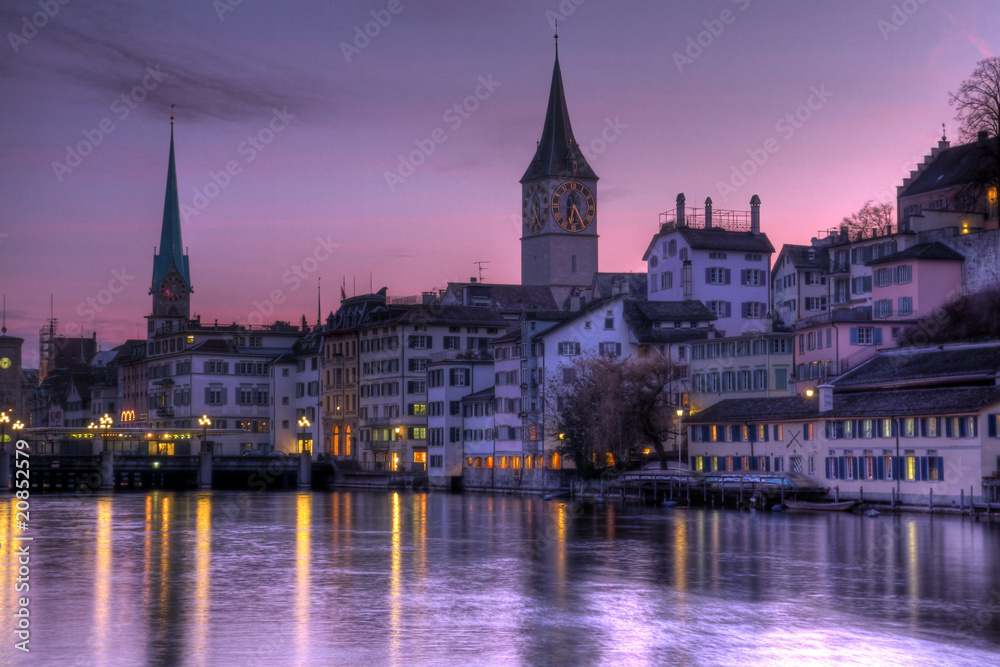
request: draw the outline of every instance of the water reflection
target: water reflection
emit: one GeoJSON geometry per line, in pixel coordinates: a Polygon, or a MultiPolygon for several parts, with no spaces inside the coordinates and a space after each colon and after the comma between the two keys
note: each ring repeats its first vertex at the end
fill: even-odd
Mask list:
{"type": "MultiPolygon", "coordinates": [[[[974,633],[959,633],[962,622],[987,608],[991,589],[1000,585],[1000,526],[947,517],[883,517],[780,515],[611,506],[580,506],[531,498],[395,493],[297,493],[150,493],[81,498],[46,496],[32,502],[40,558],[32,561],[32,651],[40,663],[123,664],[587,664],[627,662],[694,665],[746,663],[863,664],[875,657],[900,664],[989,664],[1000,644],[1000,615],[974,633]]],[[[13,610],[12,505],[0,502],[0,615],[13,610]]]]}

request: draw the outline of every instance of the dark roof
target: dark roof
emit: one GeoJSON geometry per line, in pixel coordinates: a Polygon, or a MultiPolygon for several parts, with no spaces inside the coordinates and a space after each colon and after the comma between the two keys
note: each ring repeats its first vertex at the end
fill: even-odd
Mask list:
{"type": "Polygon", "coordinates": [[[647,273],[625,272],[596,272],[594,276],[593,286],[594,290],[594,298],[608,299],[612,298],[616,280],[627,282],[628,286],[628,295],[634,298],[645,298],[647,291],[647,273]]]}
{"type": "Polygon", "coordinates": [[[623,305],[624,317],[639,343],[667,343],[708,338],[708,329],[676,328],[653,328],[653,322],[668,321],[708,321],[716,318],[700,301],[675,301],[653,302],[631,299],[626,299],[623,305]]]}
{"type": "Polygon", "coordinates": [[[417,305],[409,308],[399,319],[400,323],[407,324],[418,323],[484,326],[506,328],[510,323],[495,310],[490,308],[467,306],[417,305]]]}
{"type": "Polygon", "coordinates": [[[558,175],[564,177],[573,176],[577,178],[598,179],[575,140],[571,126],[563,86],[560,67],[557,54],[555,61],[545,121],[541,138],[531,163],[522,177],[521,182],[541,177],[558,175]],[[576,168],[571,164],[576,161],[576,168]]]}
{"type": "Polygon", "coordinates": [[[843,388],[864,386],[911,384],[922,381],[928,383],[948,378],[952,379],[995,378],[1000,369],[1000,344],[986,345],[965,345],[946,348],[907,348],[883,351],[871,359],[832,381],[832,385],[843,388]]]}
{"type": "Polygon", "coordinates": [[[904,416],[953,414],[974,412],[984,407],[1000,402],[1000,387],[964,387],[884,390],[833,395],[833,411],[820,413],[818,395],[810,398],[799,396],[787,397],[738,399],[726,399],[685,419],[685,423],[750,422],[765,422],[812,419],[861,418],[886,418],[904,416]]]}
{"type": "Polygon", "coordinates": [[[964,260],[964,256],[953,249],[938,241],[919,244],[865,263],[870,266],[911,259],[941,260],[960,261],[964,260]]]}
{"type": "Polygon", "coordinates": [[[984,172],[984,165],[998,149],[998,141],[995,137],[985,142],[975,142],[957,146],[941,151],[937,156],[903,191],[900,197],[908,197],[963,185],[974,179],[974,174],[984,172]]]}
{"type": "MultiPolygon", "coordinates": [[[[494,307],[503,312],[518,312],[526,310],[544,310],[553,309],[557,307],[549,286],[464,282],[466,283],[448,282],[449,296],[461,303],[465,300],[466,295],[473,297],[486,297],[490,299],[494,307]]],[[[448,303],[445,296],[441,301],[448,303]]]]}
{"type": "Polygon", "coordinates": [[[461,400],[463,402],[473,402],[477,401],[490,400],[494,398],[494,385],[487,388],[464,396],[461,400]]]}
{"type": "Polygon", "coordinates": [[[669,228],[659,232],[654,236],[643,255],[643,261],[647,260],[657,241],[665,235],[675,232],[679,233],[689,246],[696,249],[742,252],[750,252],[770,254],[774,252],[774,247],[765,234],[761,233],[729,231],[719,227],[714,227],[707,229],[683,226],[669,228]]]}
{"type": "Polygon", "coordinates": [[[187,350],[205,353],[232,354],[237,354],[238,351],[236,346],[231,339],[209,339],[196,344],[187,350]]]}
{"type": "Polygon", "coordinates": [[[829,266],[827,249],[823,248],[819,248],[809,245],[804,245],[784,244],[774,265],[778,267],[787,255],[790,259],[793,266],[798,269],[820,269],[825,270],[829,266]],[[809,256],[812,251],[812,257],[809,256]]]}

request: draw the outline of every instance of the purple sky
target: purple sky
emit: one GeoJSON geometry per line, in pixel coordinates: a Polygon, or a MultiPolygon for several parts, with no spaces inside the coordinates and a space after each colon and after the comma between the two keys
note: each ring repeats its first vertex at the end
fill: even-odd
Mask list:
{"type": "Polygon", "coordinates": [[[348,295],[387,285],[390,296],[415,294],[476,275],[475,261],[487,261],[484,280],[519,282],[520,184],[541,132],[553,60],[551,18],[560,13],[560,59],[574,131],[597,172],[601,270],[644,270],[640,257],[657,225],[657,213],[673,208],[678,191],[695,207],[711,196],[717,209],[746,209],[753,193],[762,197],[762,227],[774,244],[804,243],[871,199],[892,198],[901,179],[940,137],[942,121],[952,141],[958,134],[947,99],[980,59],[996,53],[1000,16],[992,2],[846,0],[823,3],[751,0],[601,2],[594,0],[477,3],[410,0],[263,2],[215,0],[105,2],[69,1],[49,20],[36,1],[7,0],[0,11],[4,43],[0,48],[0,290],[7,295],[8,334],[25,337],[25,365],[37,364],[37,333],[49,314],[49,293],[63,332],[96,331],[104,349],[143,333],[154,246],[159,240],[168,153],[170,104],[176,104],[176,151],[181,204],[195,211],[183,220],[194,286],[193,312],[208,321],[316,318],[316,277],[322,277],[324,315],[339,304],[339,286],[346,277],[348,295]],[[400,182],[386,182],[420,143],[435,149],[400,182]],[[390,19],[367,44],[345,56],[344,49],[374,16],[390,19]],[[755,154],[761,163],[742,184],[732,172],[755,154]],[[67,159],[67,146],[97,144],[78,162],[67,159]],[[228,164],[235,168],[222,189],[212,181],[228,164]],[[464,103],[475,110],[460,115],[448,110],[464,103]],[[24,17],[44,25],[36,31],[24,28],[24,17]],[[283,302],[269,312],[271,295],[283,302]]]}

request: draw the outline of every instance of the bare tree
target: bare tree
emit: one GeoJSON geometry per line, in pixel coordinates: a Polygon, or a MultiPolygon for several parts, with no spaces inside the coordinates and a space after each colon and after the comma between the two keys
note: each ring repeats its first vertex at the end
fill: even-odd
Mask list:
{"type": "Polygon", "coordinates": [[[996,210],[990,206],[995,201],[1000,183],[1000,148],[997,137],[1000,137],[1000,57],[995,56],[980,61],[969,78],[962,82],[957,92],[950,93],[949,104],[956,108],[956,120],[960,121],[960,138],[967,143],[975,142],[976,146],[970,159],[968,181],[960,187],[960,196],[981,203],[980,207],[988,218],[996,215],[996,210]]]}
{"type": "Polygon", "coordinates": [[[846,228],[852,240],[875,237],[892,233],[895,219],[893,212],[894,208],[891,203],[877,203],[873,200],[868,200],[860,209],[849,216],[843,218],[841,227],[846,228]]]}
{"type": "Polygon", "coordinates": [[[547,429],[560,434],[560,453],[570,458],[584,477],[591,477],[598,469],[610,466],[621,468],[627,467],[645,448],[656,450],[662,467],[666,467],[666,453],[662,444],[677,432],[674,399],[680,376],[679,369],[668,359],[658,354],[639,359],[595,356],[580,357],[562,369],[562,376],[547,384],[547,429]]]}

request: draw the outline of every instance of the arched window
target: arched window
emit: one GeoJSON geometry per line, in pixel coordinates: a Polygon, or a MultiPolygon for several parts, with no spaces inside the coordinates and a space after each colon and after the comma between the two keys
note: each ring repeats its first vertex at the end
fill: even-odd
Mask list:
{"type": "Polygon", "coordinates": [[[488,457],[487,456],[485,460],[486,462],[486,468],[493,468],[494,465],[494,461],[492,456],[488,457]]]}
{"type": "Polygon", "coordinates": [[[339,456],[340,434],[339,427],[334,425],[333,429],[332,440],[332,454],[335,456],[339,456]]]}
{"type": "Polygon", "coordinates": [[[525,459],[525,465],[527,469],[531,469],[532,467],[533,461],[533,457],[529,455],[525,459]]]}
{"type": "Polygon", "coordinates": [[[477,468],[482,468],[483,466],[483,461],[481,457],[475,457],[474,462],[474,467],[477,468]]]}
{"type": "Polygon", "coordinates": [[[351,428],[349,424],[345,428],[345,439],[344,456],[351,456],[351,447],[352,443],[351,432],[351,428]]]}
{"type": "Polygon", "coordinates": [[[551,457],[551,468],[555,469],[559,469],[561,461],[559,453],[553,453],[551,457]]]}

